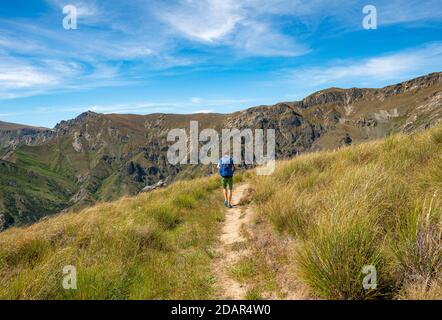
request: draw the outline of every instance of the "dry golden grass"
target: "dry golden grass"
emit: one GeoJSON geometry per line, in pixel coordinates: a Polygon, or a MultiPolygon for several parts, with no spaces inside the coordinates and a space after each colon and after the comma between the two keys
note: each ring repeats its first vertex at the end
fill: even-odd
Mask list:
{"type": "MultiPolygon", "coordinates": [[[[293,257],[295,275],[317,298],[338,299],[370,299],[387,298],[410,299],[441,299],[442,263],[442,126],[422,133],[409,136],[400,135],[335,151],[306,154],[292,160],[278,162],[276,171],[272,176],[257,177],[248,172],[237,177],[237,181],[247,180],[255,187],[254,198],[259,213],[269,220],[277,231],[296,239],[296,252],[289,252],[286,257],[293,257]],[[362,270],[365,265],[374,265],[377,270],[377,289],[365,290],[362,283],[365,276],[362,270]]],[[[168,188],[111,203],[104,203],[76,213],[61,214],[26,228],[14,228],[0,234],[0,299],[204,299],[214,297],[211,248],[217,235],[219,223],[223,218],[221,192],[214,192],[218,187],[218,177],[176,183],[168,188]],[[75,265],[78,271],[78,291],[67,291],[62,288],[62,268],[67,265],[75,265]]],[[[240,279],[258,279],[261,274],[270,274],[273,270],[260,271],[261,261],[243,261],[232,270],[240,279]]],[[[260,290],[252,286],[248,298],[260,298],[260,290]]]]}
{"type": "Polygon", "coordinates": [[[298,271],[297,276],[312,289],[313,293],[320,298],[337,299],[408,298],[439,298],[440,283],[438,279],[442,272],[441,254],[442,236],[442,128],[438,127],[422,133],[409,136],[403,135],[392,136],[386,139],[341,149],[337,151],[306,154],[292,160],[279,162],[275,173],[271,176],[254,178],[253,183],[256,190],[255,199],[260,213],[270,220],[277,231],[288,234],[301,243],[293,263],[298,271]],[[364,290],[362,283],[364,276],[361,269],[366,265],[374,265],[377,270],[377,290],[364,290]]]}
{"type": "Polygon", "coordinates": [[[125,198],[112,203],[103,203],[77,213],[61,214],[26,228],[14,228],[0,234],[0,298],[7,299],[199,299],[212,297],[212,276],[210,270],[212,256],[209,249],[216,236],[219,224],[223,217],[223,207],[220,193],[212,192],[220,185],[217,178],[207,178],[184,182],[179,182],[168,188],[132,198],[125,198]],[[63,269],[67,265],[76,266],[78,274],[78,290],[66,290],[62,289],[63,269]]]}

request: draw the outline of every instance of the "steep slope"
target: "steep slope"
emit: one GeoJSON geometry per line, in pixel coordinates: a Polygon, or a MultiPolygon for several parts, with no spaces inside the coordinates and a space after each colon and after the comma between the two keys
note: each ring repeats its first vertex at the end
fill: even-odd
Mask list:
{"type": "Polygon", "coordinates": [[[225,127],[246,128],[269,128],[276,129],[277,152],[278,158],[287,158],[299,152],[334,149],[342,145],[351,144],[384,137],[392,133],[403,132],[416,132],[436,125],[442,121],[442,73],[435,73],[392,86],[379,89],[345,89],[333,88],[317,92],[299,102],[285,103],[280,103],[274,106],[264,106],[252,108],[235,114],[229,117],[225,127]]]}
{"type": "MultiPolygon", "coordinates": [[[[172,166],[167,163],[167,134],[171,128],[189,125],[190,119],[199,121],[201,126],[212,127],[219,122],[220,115],[194,115],[190,116],[158,115],[139,116],[133,115],[102,115],[91,112],[87,112],[73,120],[60,122],[50,133],[44,133],[48,140],[44,143],[36,145],[22,145],[12,149],[3,157],[5,165],[14,169],[17,179],[14,183],[17,187],[5,189],[0,193],[0,214],[6,222],[2,228],[36,221],[43,216],[60,211],[68,207],[89,205],[99,200],[113,200],[125,195],[138,193],[146,184],[151,184],[161,179],[171,179],[183,170],[180,165],[172,166]],[[32,189],[39,189],[42,199],[54,199],[51,205],[37,206],[34,200],[29,200],[32,189]],[[28,183],[19,183],[28,180],[29,175],[41,178],[28,183]],[[61,198],[54,193],[51,186],[60,189],[61,198]]],[[[9,170],[0,170],[2,185],[11,186],[9,170]]],[[[195,174],[200,176],[205,173],[200,171],[195,174]]]]}
{"type": "MultiPolygon", "coordinates": [[[[442,125],[435,128],[417,134],[392,136],[386,139],[344,148],[334,152],[321,152],[305,155],[278,164],[277,169],[272,176],[256,177],[251,184],[256,188],[254,196],[259,212],[258,227],[267,223],[276,240],[262,239],[262,234],[255,235],[256,252],[269,255],[262,261],[276,261],[275,273],[284,270],[283,278],[286,283],[301,281],[315,297],[330,299],[364,299],[381,298],[442,299],[442,196],[440,192],[442,187],[442,125]],[[363,285],[365,276],[373,273],[374,267],[377,275],[376,288],[366,289],[363,285]]],[[[260,275],[254,274],[245,281],[252,282],[260,275]]],[[[252,270],[267,270],[258,267],[252,270]]]]}
{"type": "MultiPolygon", "coordinates": [[[[223,207],[218,178],[212,177],[177,182],[162,190],[95,206],[78,212],[59,215],[25,228],[11,228],[0,234],[0,299],[205,299],[223,296],[218,282],[223,274],[248,284],[248,297],[281,297],[281,288],[294,280],[308,288],[312,298],[341,299],[418,299],[441,298],[442,286],[442,198],[438,192],[442,187],[442,125],[424,132],[408,135],[395,135],[385,139],[331,151],[306,154],[291,160],[279,161],[274,175],[256,177],[251,170],[237,176],[237,183],[243,181],[253,188],[250,206],[254,206],[258,215],[251,217],[237,211],[229,213],[243,218],[253,225],[239,241],[220,241],[226,250],[249,251],[228,265],[215,254],[216,239],[231,239],[232,233],[219,227],[232,225],[223,207]],[[63,266],[76,266],[78,274],[78,290],[64,290],[61,285],[63,266]],[[364,266],[376,267],[377,273],[377,288],[364,290],[364,266]],[[216,263],[221,272],[213,274],[211,267],[216,263]],[[259,230],[266,227],[265,237],[259,230]]],[[[290,286],[285,286],[287,297],[297,296],[290,286]]],[[[234,230],[233,237],[238,238],[239,230],[234,230]]]]}
{"type": "MultiPolygon", "coordinates": [[[[135,115],[110,115],[87,112],[72,120],[60,122],[53,130],[38,131],[12,140],[3,139],[4,148],[2,159],[13,164],[27,174],[49,174],[48,178],[57,178],[70,186],[62,191],[63,199],[56,197],[56,204],[48,206],[47,214],[57,212],[54,208],[88,205],[99,200],[112,200],[125,195],[134,195],[145,186],[165,179],[169,181],[206,175],[214,172],[212,167],[169,164],[166,157],[168,147],[167,134],[171,128],[188,128],[191,120],[198,121],[200,130],[205,128],[276,129],[276,154],[278,159],[290,158],[300,153],[318,150],[326,150],[379,138],[398,132],[412,133],[437,125],[442,120],[442,73],[434,73],[413,80],[380,89],[346,89],[332,88],[315,93],[301,101],[252,108],[231,114],[197,114],[189,115],[155,114],[145,116],[135,115]]],[[[0,197],[0,214],[12,216],[10,212],[16,210],[15,216],[23,216],[35,209],[28,200],[18,209],[9,207],[11,202],[18,202],[17,198],[28,199],[26,187],[9,194],[7,202],[0,197]]],[[[49,199],[54,197],[48,188],[43,188],[45,194],[43,198],[49,199]]],[[[19,219],[14,222],[19,225],[32,219],[19,219]]]]}
{"type": "Polygon", "coordinates": [[[165,189],[131,198],[125,198],[112,203],[101,204],[79,212],[59,215],[25,228],[11,228],[0,234],[0,299],[205,299],[213,297],[212,277],[210,267],[213,257],[210,250],[217,233],[218,224],[222,219],[224,207],[219,193],[214,191],[219,185],[218,179],[206,178],[187,182],[179,182],[165,189]],[[78,277],[77,290],[66,290],[62,288],[64,266],[75,266],[78,277]]]}
{"type": "Polygon", "coordinates": [[[74,183],[48,170],[44,170],[42,165],[38,170],[28,169],[24,169],[24,166],[18,166],[12,163],[0,160],[0,231],[14,224],[20,225],[32,223],[49,214],[60,211],[73,204],[70,199],[77,187],[74,183]]]}
{"type": "Polygon", "coordinates": [[[33,145],[43,143],[45,140],[45,136],[51,131],[45,128],[35,127],[19,124],[4,122],[0,121],[0,150],[8,147],[13,148],[20,145],[33,145]]]}

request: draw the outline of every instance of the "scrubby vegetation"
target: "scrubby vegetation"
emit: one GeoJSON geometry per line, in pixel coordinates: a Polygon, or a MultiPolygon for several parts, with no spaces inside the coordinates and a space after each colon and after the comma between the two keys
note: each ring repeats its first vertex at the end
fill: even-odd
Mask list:
{"type": "Polygon", "coordinates": [[[296,276],[309,286],[317,297],[331,299],[360,299],[383,298],[421,299],[442,298],[441,282],[442,276],[442,128],[439,127],[419,134],[391,136],[387,139],[345,148],[332,152],[323,152],[304,155],[292,160],[278,163],[277,171],[271,176],[254,178],[255,199],[261,216],[269,220],[278,232],[289,235],[298,243],[293,262],[296,266],[296,276]],[[365,275],[362,270],[365,265],[374,265],[377,270],[377,289],[364,290],[362,283],[365,275]]]}
{"type": "MultiPolygon", "coordinates": [[[[291,160],[279,162],[274,175],[255,177],[251,171],[237,177],[237,182],[246,181],[254,188],[253,201],[259,216],[256,221],[268,221],[273,228],[273,233],[290,239],[294,245],[280,246],[284,258],[267,264],[264,252],[259,252],[228,267],[232,278],[248,284],[247,298],[280,297],[276,263],[290,264],[292,272],[286,275],[305,285],[314,298],[337,299],[442,299],[442,126],[417,134],[392,136],[386,139],[344,148],[335,151],[306,154],[291,160]],[[369,264],[377,269],[377,288],[368,290],[363,288],[364,268],[369,264]]],[[[57,215],[26,228],[12,228],[0,234],[0,299],[205,299],[218,297],[211,265],[215,256],[213,248],[224,213],[218,178],[210,177],[178,182],[167,188],[110,203],[102,203],[82,211],[57,215]],[[62,270],[65,265],[74,265],[78,272],[78,290],[64,290],[61,285],[63,277],[62,270]]],[[[285,296],[297,296],[285,291],[285,296]]]]}
{"type": "Polygon", "coordinates": [[[111,203],[104,203],[77,213],[61,214],[26,228],[11,228],[0,235],[0,298],[7,299],[186,299],[201,299],[213,297],[212,285],[213,281],[210,266],[213,257],[210,248],[216,235],[219,223],[223,218],[223,209],[221,195],[212,191],[220,185],[218,179],[206,178],[187,182],[179,182],[168,188],[133,198],[127,198],[111,203]],[[63,268],[67,265],[76,266],[78,275],[78,290],[64,290],[62,286],[63,268]]]}

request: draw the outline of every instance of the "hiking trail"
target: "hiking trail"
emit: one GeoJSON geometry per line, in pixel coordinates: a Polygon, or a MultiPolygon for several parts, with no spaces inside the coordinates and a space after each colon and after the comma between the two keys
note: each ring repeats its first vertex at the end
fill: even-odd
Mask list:
{"type": "Polygon", "coordinates": [[[221,298],[238,300],[244,299],[247,291],[246,285],[240,283],[233,278],[229,273],[231,268],[244,257],[248,256],[251,252],[247,247],[247,240],[244,236],[242,231],[245,226],[251,223],[254,213],[252,207],[247,204],[242,206],[242,199],[246,197],[249,186],[248,184],[241,184],[233,190],[232,202],[233,208],[226,210],[225,220],[222,227],[222,232],[219,238],[219,242],[216,248],[216,252],[218,257],[215,267],[215,273],[217,280],[217,285],[221,291],[219,294],[221,298]]]}
{"type": "Polygon", "coordinates": [[[282,299],[295,300],[312,298],[308,289],[293,276],[292,263],[281,264],[280,260],[287,261],[291,259],[289,253],[296,250],[296,243],[285,236],[275,236],[267,224],[257,214],[251,198],[253,193],[250,184],[245,183],[234,188],[232,200],[233,209],[225,209],[225,216],[215,250],[216,256],[213,266],[213,270],[216,280],[215,285],[217,289],[216,298],[221,299],[229,299],[238,300],[247,299],[247,295],[256,283],[245,284],[240,282],[233,277],[232,270],[241,260],[255,255],[259,252],[267,265],[271,268],[277,287],[273,290],[261,292],[261,298],[266,299],[282,299]]]}

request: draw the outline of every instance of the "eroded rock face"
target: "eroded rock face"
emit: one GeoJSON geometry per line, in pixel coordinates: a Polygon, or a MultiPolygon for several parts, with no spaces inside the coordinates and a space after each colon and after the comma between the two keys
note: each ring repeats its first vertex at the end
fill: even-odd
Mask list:
{"type": "Polygon", "coordinates": [[[357,120],[353,123],[358,127],[362,128],[371,127],[375,127],[377,126],[377,122],[375,119],[369,118],[370,119],[364,118],[362,118],[357,120]]]}
{"type": "Polygon", "coordinates": [[[7,126],[1,126],[5,123],[0,122],[0,148],[10,148],[14,149],[21,145],[37,145],[42,144],[49,140],[52,135],[52,131],[48,129],[47,130],[29,127],[17,128],[11,128],[7,126]]]}
{"type": "Polygon", "coordinates": [[[0,123],[0,146],[4,148],[0,157],[8,161],[8,165],[15,168],[0,168],[0,183],[15,184],[14,191],[0,198],[0,213],[9,219],[5,213],[14,211],[16,223],[33,221],[22,218],[39,207],[38,218],[64,208],[104,200],[112,200],[122,196],[136,194],[147,185],[152,186],[162,180],[169,181],[213,173],[209,166],[171,165],[167,159],[167,152],[171,143],[166,141],[170,129],[181,128],[188,132],[190,120],[198,121],[200,133],[205,128],[215,128],[221,136],[221,129],[275,129],[277,159],[290,158],[300,153],[328,149],[334,149],[344,145],[355,144],[371,139],[380,138],[395,132],[415,132],[435,125],[442,120],[442,73],[436,73],[380,89],[346,89],[332,88],[315,93],[300,101],[279,103],[272,106],[260,106],[229,114],[203,114],[181,115],[163,114],[143,115],[109,115],[86,112],[71,120],[60,122],[53,130],[0,123]],[[29,178],[42,193],[38,202],[31,192],[27,193],[26,188],[29,178]],[[34,165],[27,167],[30,160],[34,165]],[[41,164],[42,168],[34,168],[41,164]]]}

